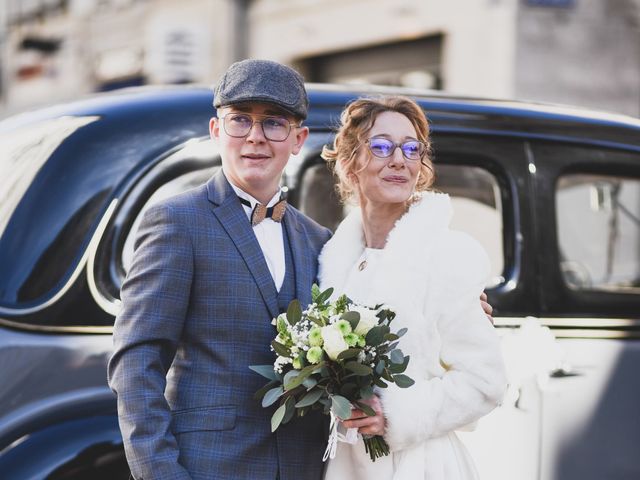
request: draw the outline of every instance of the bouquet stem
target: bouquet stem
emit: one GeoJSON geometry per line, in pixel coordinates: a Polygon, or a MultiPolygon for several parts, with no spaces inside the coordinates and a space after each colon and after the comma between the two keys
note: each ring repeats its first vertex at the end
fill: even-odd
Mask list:
{"type": "Polygon", "coordinates": [[[372,461],[375,462],[376,459],[387,455],[390,453],[389,447],[383,437],[379,435],[374,435],[376,436],[367,437],[363,439],[366,451],[369,455],[372,461]]]}

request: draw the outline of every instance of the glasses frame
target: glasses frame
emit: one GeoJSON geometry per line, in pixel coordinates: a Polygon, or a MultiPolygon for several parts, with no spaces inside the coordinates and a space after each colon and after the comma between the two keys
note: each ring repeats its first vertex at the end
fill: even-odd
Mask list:
{"type": "Polygon", "coordinates": [[[391,158],[395,152],[396,148],[400,148],[402,155],[404,159],[411,162],[415,162],[422,161],[427,151],[427,145],[423,142],[419,140],[415,139],[411,140],[407,140],[403,142],[395,142],[387,138],[383,137],[372,137],[364,141],[367,146],[369,151],[374,157],[379,158],[391,158]],[[375,139],[378,139],[387,141],[393,145],[393,149],[391,149],[389,155],[385,156],[380,155],[375,153],[371,148],[370,141],[375,139]],[[422,151],[420,154],[419,158],[410,158],[407,156],[402,148],[403,145],[410,142],[414,142],[422,145],[422,151]]]}
{"type": "Polygon", "coordinates": [[[219,118],[222,120],[223,128],[226,134],[234,138],[246,138],[250,133],[256,123],[260,124],[264,136],[268,141],[277,142],[284,142],[289,138],[292,128],[301,128],[301,124],[289,122],[284,116],[260,114],[252,114],[240,112],[230,112],[219,118]],[[268,118],[284,119],[289,128],[286,136],[280,140],[275,140],[269,137],[265,131],[263,123],[268,118]],[[232,135],[227,129],[226,118],[230,116],[238,116],[238,115],[250,117],[251,121],[251,124],[245,135],[232,135]],[[257,120],[253,117],[262,117],[262,120],[257,120]]]}

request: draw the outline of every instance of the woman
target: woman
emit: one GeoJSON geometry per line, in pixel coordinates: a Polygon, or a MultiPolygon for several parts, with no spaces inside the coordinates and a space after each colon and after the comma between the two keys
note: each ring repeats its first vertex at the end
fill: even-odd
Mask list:
{"type": "Polygon", "coordinates": [[[321,253],[319,274],[322,288],[332,287],[359,303],[370,305],[385,303],[396,311],[395,330],[406,326],[409,332],[400,340],[400,348],[411,357],[406,374],[416,381],[412,387],[380,389],[370,402],[377,414],[367,418],[360,410],[353,410],[351,419],[343,422],[346,428],[357,428],[360,434],[384,435],[393,453],[374,462],[369,459],[361,440],[355,445],[340,443],[336,457],[327,466],[325,479],[393,479],[464,480],[478,478],[473,462],[454,432],[491,411],[500,402],[506,383],[498,339],[490,322],[486,321],[478,300],[489,272],[488,258],[480,246],[468,235],[448,229],[452,212],[448,195],[430,191],[434,178],[430,157],[429,130],[426,117],[418,105],[404,96],[376,99],[360,99],[350,104],[342,114],[341,125],[332,148],[325,148],[322,155],[333,166],[343,200],[355,200],[360,206],[348,215],[321,253]]]}

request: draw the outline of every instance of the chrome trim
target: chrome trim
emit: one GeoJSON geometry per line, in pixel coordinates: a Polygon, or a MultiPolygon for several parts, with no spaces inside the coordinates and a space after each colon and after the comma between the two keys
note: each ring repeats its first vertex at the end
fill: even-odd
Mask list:
{"type": "Polygon", "coordinates": [[[13,308],[0,306],[0,315],[26,315],[42,311],[55,303],[65,295],[75,282],[86,265],[91,251],[96,249],[119,200],[113,199],[96,228],[87,247],[72,274],[64,285],[54,295],[44,302],[36,306],[24,308],[13,308]]]}
{"type": "Polygon", "coordinates": [[[494,317],[494,324],[501,327],[516,326],[520,326],[526,318],[533,318],[539,321],[544,326],[560,328],[587,328],[591,329],[600,328],[640,328],[640,319],[606,318],[591,318],[587,317],[579,318],[543,317],[494,317]]]}
{"type": "MultiPolygon", "coordinates": [[[[111,315],[116,316],[121,306],[121,301],[118,299],[110,299],[103,295],[97,285],[95,277],[95,262],[98,248],[102,234],[108,223],[106,221],[97,241],[94,243],[90,243],[88,250],[88,257],[86,265],[87,269],[86,274],[88,287],[93,298],[100,308],[111,315]]],[[[107,217],[110,219],[118,202],[118,199],[114,199],[109,206],[103,218],[107,217]]]]}
{"type": "Polygon", "coordinates": [[[36,325],[4,319],[0,317],[0,327],[5,327],[17,330],[45,333],[73,334],[77,333],[88,334],[112,334],[113,330],[113,326],[58,326],[36,325]]]}
{"type": "Polygon", "coordinates": [[[539,321],[542,326],[549,327],[556,338],[590,338],[613,339],[640,339],[640,319],[606,318],[591,318],[587,317],[581,318],[541,317],[494,317],[494,325],[498,328],[517,328],[521,326],[525,320],[529,318],[539,321]]]}

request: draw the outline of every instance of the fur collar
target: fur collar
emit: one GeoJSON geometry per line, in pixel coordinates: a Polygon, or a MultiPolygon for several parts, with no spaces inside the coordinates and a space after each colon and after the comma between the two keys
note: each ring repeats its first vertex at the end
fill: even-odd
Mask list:
{"type": "MultiPolygon", "coordinates": [[[[381,270],[389,274],[376,279],[377,285],[372,285],[372,295],[379,295],[381,290],[389,293],[398,290],[397,282],[404,278],[408,281],[415,281],[414,274],[424,274],[422,267],[432,244],[442,233],[447,231],[452,214],[451,202],[448,194],[425,192],[421,196],[396,223],[389,235],[382,255],[381,270]]],[[[319,278],[323,288],[334,287],[336,293],[341,293],[350,271],[362,253],[365,247],[361,210],[357,207],[342,222],[331,239],[325,246],[319,257],[319,278]]]]}

